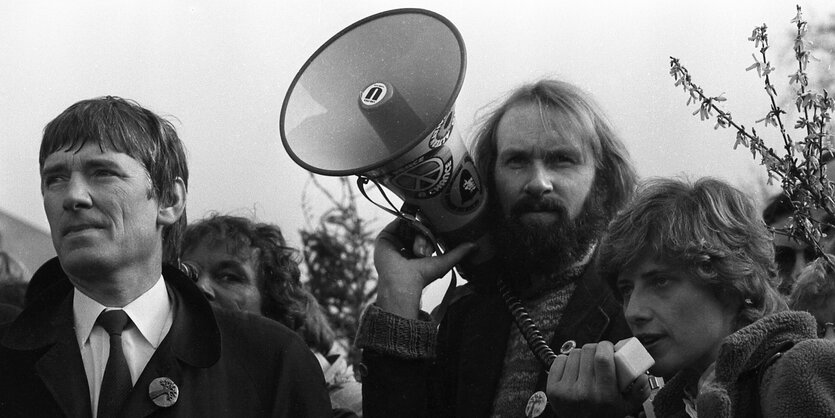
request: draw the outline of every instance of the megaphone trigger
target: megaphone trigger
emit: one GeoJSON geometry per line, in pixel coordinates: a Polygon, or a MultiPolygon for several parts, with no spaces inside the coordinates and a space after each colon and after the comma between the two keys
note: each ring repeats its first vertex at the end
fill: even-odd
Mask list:
{"type": "Polygon", "coordinates": [[[419,234],[423,235],[425,239],[427,239],[430,245],[433,249],[435,253],[439,255],[443,253],[441,248],[438,243],[438,241],[435,236],[427,226],[422,223],[419,219],[413,217],[411,218],[404,216],[404,218],[408,221],[410,226],[418,231],[419,234]]]}

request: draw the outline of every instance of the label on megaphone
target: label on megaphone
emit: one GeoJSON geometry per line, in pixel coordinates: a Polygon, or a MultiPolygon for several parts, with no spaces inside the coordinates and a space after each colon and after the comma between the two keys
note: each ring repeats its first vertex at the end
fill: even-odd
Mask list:
{"type": "Polygon", "coordinates": [[[489,259],[494,249],[486,233],[489,227],[486,207],[487,201],[487,192],[471,157],[459,135],[454,132],[454,111],[451,111],[424,141],[399,158],[368,174],[398,195],[406,204],[418,207],[420,211],[419,216],[436,235],[445,248],[451,248],[463,242],[475,242],[479,244],[479,252],[467,258],[469,263],[478,264],[489,259]]]}

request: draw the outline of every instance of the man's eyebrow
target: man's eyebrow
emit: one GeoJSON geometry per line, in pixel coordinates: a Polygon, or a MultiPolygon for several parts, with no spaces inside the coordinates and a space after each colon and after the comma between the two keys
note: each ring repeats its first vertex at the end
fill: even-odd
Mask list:
{"type": "Polygon", "coordinates": [[[558,146],[560,147],[551,148],[544,151],[545,156],[550,157],[567,155],[575,157],[584,157],[584,151],[578,147],[574,146],[558,146]]]}
{"type": "Polygon", "coordinates": [[[45,175],[63,171],[67,170],[67,165],[66,161],[62,160],[62,161],[51,163],[45,163],[41,170],[41,176],[45,175]]]}
{"type": "Polygon", "coordinates": [[[526,154],[530,152],[525,147],[513,146],[508,146],[498,151],[498,154],[502,155],[509,154],[526,154]]]}
{"type": "Polygon", "coordinates": [[[119,168],[122,166],[116,162],[106,158],[92,157],[84,160],[83,163],[84,168],[119,168]]]}
{"type": "MultiPolygon", "coordinates": [[[[110,159],[103,157],[98,157],[95,156],[84,158],[81,163],[85,169],[94,168],[120,168],[121,166],[116,162],[110,159]]],[[[62,161],[51,163],[45,163],[43,169],[41,170],[42,174],[47,174],[60,171],[67,170],[68,164],[66,160],[60,160],[62,161]]]]}

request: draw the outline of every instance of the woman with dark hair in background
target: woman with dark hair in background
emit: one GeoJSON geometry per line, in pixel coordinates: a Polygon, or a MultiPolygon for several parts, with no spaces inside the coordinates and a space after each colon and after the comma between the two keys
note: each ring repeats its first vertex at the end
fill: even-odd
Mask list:
{"type": "Polygon", "coordinates": [[[214,215],[188,225],[183,242],[182,262],[196,268],[197,283],[209,301],[224,308],[252,312],[275,320],[293,330],[303,338],[320,362],[329,391],[333,408],[349,410],[362,416],[361,389],[346,361],[344,349],[335,340],[335,335],[316,298],[301,284],[296,250],[287,246],[281,230],[276,225],[254,222],[240,216],[214,215]]]}

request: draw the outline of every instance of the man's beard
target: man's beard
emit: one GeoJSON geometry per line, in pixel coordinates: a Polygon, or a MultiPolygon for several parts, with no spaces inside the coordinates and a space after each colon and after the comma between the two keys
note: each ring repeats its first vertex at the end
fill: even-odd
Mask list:
{"type": "MultiPolygon", "coordinates": [[[[551,200],[526,197],[512,206],[509,216],[504,216],[495,230],[495,235],[500,265],[505,274],[518,278],[529,278],[536,275],[552,275],[563,271],[579,261],[587,254],[591,245],[599,239],[607,225],[608,215],[604,209],[604,200],[603,193],[592,190],[575,220],[570,220],[566,208],[551,200]],[[557,219],[547,223],[525,223],[520,217],[526,213],[543,211],[551,212],[557,219]]],[[[524,283],[516,283],[524,287],[524,283]]]]}

